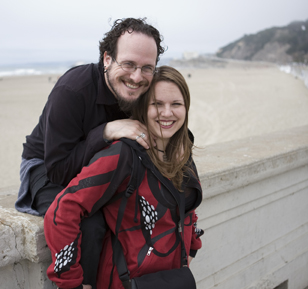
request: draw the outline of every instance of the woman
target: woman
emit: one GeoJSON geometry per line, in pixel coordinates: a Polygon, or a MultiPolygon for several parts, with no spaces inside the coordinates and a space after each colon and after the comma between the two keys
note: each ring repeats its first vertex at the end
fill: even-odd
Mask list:
{"type": "MultiPolygon", "coordinates": [[[[204,233],[196,227],[197,216],[194,211],[201,202],[202,194],[195,166],[191,158],[192,144],[188,132],[188,113],[190,102],[190,93],[183,77],[176,69],[162,65],[155,74],[150,90],[139,101],[133,114],[134,118],[145,124],[148,131],[156,140],[156,146],[146,151],[136,142],[124,139],[115,142],[95,155],[88,166],[83,168],[81,172],[58,196],[45,215],[45,234],[48,245],[52,253],[52,263],[47,271],[48,277],[61,288],[82,288],[82,269],[79,263],[80,253],[81,234],[79,225],[82,218],[89,216],[98,210],[102,210],[109,228],[104,241],[98,273],[97,288],[123,288],[113,258],[113,250],[116,239],[121,244],[131,278],[164,270],[180,268],[188,257],[188,264],[201,246],[200,236],[204,233]],[[132,173],[136,168],[134,154],[138,155],[142,169],[138,173],[137,184],[130,197],[126,199],[124,207],[122,204],[132,173]],[[183,203],[185,203],[185,223],[180,217],[183,203]]],[[[143,136],[141,131],[136,139],[143,136]]]]}

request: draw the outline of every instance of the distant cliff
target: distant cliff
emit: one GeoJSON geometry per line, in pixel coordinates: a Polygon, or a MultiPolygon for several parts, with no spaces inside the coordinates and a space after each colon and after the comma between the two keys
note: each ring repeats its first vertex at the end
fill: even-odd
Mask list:
{"type": "Polygon", "coordinates": [[[216,54],[218,57],[234,59],[260,61],[266,61],[278,63],[285,63],[296,62],[308,64],[308,20],[306,21],[300,21],[294,22],[284,27],[275,27],[264,30],[257,33],[256,34],[246,35],[240,39],[221,48],[216,54]]]}

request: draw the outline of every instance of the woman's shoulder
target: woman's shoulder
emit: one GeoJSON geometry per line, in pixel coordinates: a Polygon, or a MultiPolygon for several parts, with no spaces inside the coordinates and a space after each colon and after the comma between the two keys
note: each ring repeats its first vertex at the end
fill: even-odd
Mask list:
{"type": "Polygon", "coordinates": [[[105,159],[103,160],[109,159],[114,162],[120,163],[127,162],[132,162],[132,152],[130,146],[124,142],[120,140],[112,142],[108,147],[106,147],[95,154],[92,158],[89,163],[89,165],[100,160],[105,159]]]}

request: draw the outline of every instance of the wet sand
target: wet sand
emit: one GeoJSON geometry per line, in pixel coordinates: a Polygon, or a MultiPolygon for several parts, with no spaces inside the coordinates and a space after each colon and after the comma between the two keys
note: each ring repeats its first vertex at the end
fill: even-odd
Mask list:
{"type": "MultiPolygon", "coordinates": [[[[298,126],[308,125],[308,89],[301,80],[297,79],[291,75],[280,71],[277,66],[269,64],[253,64],[234,64],[221,68],[192,68],[180,69],[187,80],[191,94],[190,127],[195,136],[195,143],[199,148],[207,145],[222,142],[283,130],[298,126]]],[[[0,191],[16,188],[19,184],[19,168],[22,150],[22,144],[25,140],[25,136],[31,133],[38,120],[48,96],[58,76],[42,75],[41,76],[3,77],[0,81],[0,130],[1,136],[0,191]]]]}

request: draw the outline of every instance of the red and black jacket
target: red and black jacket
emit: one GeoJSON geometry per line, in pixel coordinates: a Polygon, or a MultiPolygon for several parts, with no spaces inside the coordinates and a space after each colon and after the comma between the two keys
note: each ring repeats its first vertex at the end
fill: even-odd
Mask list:
{"type": "MultiPolygon", "coordinates": [[[[83,279],[83,272],[79,263],[80,257],[80,244],[82,239],[80,224],[82,218],[92,215],[98,210],[103,210],[105,218],[110,230],[105,236],[98,275],[97,288],[108,288],[110,279],[112,279],[112,288],[123,288],[116,269],[112,270],[113,266],[111,232],[115,234],[118,212],[122,197],[128,185],[133,168],[133,153],[130,145],[134,146],[135,151],[144,166],[137,188],[128,199],[121,225],[119,229],[118,238],[122,246],[131,278],[154,272],[181,267],[181,243],[178,232],[179,222],[179,210],[175,199],[167,188],[172,183],[160,174],[150,160],[144,149],[135,142],[131,141],[117,141],[107,148],[97,153],[91,160],[89,165],[82,170],[57,197],[45,215],[44,223],[46,240],[52,254],[52,263],[47,271],[47,276],[61,288],[73,288],[79,286],[83,279]]],[[[185,213],[184,232],[184,242],[187,255],[194,257],[197,250],[201,248],[200,236],[203,232],[196,228],[197,216],[194,209],[202,202],[202,193],[195,166],[191,161],[191,169],[196,172],[184,178],[184,195],[195,194],[193,206],[185,213]]]]}

